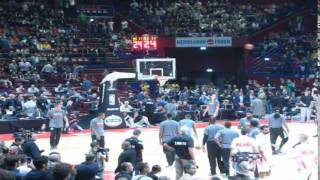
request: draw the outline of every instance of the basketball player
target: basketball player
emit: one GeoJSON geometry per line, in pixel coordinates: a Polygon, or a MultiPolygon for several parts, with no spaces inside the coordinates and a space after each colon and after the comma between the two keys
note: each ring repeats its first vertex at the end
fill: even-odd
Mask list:
{"type": "MultiPolygon", "coordinates": [[[[159,139],[160,145],[163,145],[168,142],[173,138],[177,136],[179,131],[179,125],[176,121],[172,120],[172,116],[171,114],[167,114],[166,116],[167,118],[168,119],[160,123],[159,139]]],[[[174,151],[170,151],[170,150],[164,147],[163,146],[163,151],[165,154],[168,164],[167,168],[173,165],[175,159],[175,155],[174,151]]]]}
{"type": "Polygon", "coordinates": [[[50,132],[50,145],[51,149],[56,149],[58,144],[59,143],[62,130],[62,129],[64,125],[63,121],[65,121],[65,127],[68,127],[69,125],[68,119],[67,118],[66,113],[63,109],[62,111],[62,104],[63,103],[59,102],[55,104],[53,109],[48,112],[49,124],[50,132]]]}
{"type": "Polygon", "coordinates": [[[216,118],[218,115],[220,104],[218,100],[217,99],[215,94],[214,93],[211,97],[211,98],[208,104],[206,109],[205,109],[203,113],[203,117],[205,117],[208,112],[208,114],[209,116],[213,118],[216,118]]]}
{"type": "Polygon", "coordinates": [[[258,150],[262,158],[257,160],[259,161],[257,163],[260,178],[262,178],[269,177],[271,172],[270,164],[272,153],[271,143],[270,138],[269,131],[269,127],[265,125],[264,125],[260,127],[261,133],[259,133],[256,137],[256,141],[258,146],[258,150]]]}
{"type": "Polygon", "coordinates": [[[195,123],[191,118],[192,118],[190,114],[186,114],[185,117],[186,118],[179,121],[179,126],[180,128],[184,126],[186,126],[188,129],[188,135],[192,137],[195,143],[198,143],[198,135],[196,130],[195,123]]]}
{"type": "Polygon", "coordinates": [[[297,174],[295,175],[295,179],[300,180],[305,179],[309,179],[314,169],[317,168],[317,156],[318,152],[317,149],[317,145],[313,145],[308,142],[308,135],[304,134],[300,134],[299,136],[299,140],[300,144],[295,147],[294,150],[294,160],[296,161],[297,165],[297,174]]]}

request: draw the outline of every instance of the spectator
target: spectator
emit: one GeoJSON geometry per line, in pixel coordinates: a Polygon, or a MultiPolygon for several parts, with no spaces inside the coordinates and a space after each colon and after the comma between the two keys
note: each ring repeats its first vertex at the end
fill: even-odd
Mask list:
{"type": "Polygon", "coordinates": [[[132,178],[133,169],[134,169],[132,164],[129,162],[125,162],[121,163],[121,164],[119,168],[119,172],[116,174],[115,179],[116,180],[131,180],[132,178]]]}
{"type": "Polygon", "coordinates": [[[118,160],[118,165],[115,171],[116,173],[119,172],[120,168],[120,165],[124,162],[130,162],[131,164],[135,164],[136,160],[135,161],[136,157],[136,153],[135,150],[131,148],[131,146],[130,142],[126,141],[124,141],[121,146],[122,146],[123,152],[119,155],[118,160]]]}
{"type": "Polygon", "coordinates": [[[154,180],[159,180],[159,177],[156,175],[159,174],[161,171],[161,167],[158,165],[153,165],[152,168],[151,172],[148,174],[148,177],[152,178],[154,180]]]}
{"type": "Polygon", "coordinates": [[[3,180],[15,180],[15,178],[9,171],[5,170],[4,170],[0,168],[0,179],[3,180]]]}
{"type": "Polygon", "coordinates": [[[141,163],[139,167],[139,175],[134,176],[133,175],[132,180],[151,180],[153,179],[147,176],[148,174],[149,172],[150,174],[150,168],[148,164],[149,163],[141,163]]]}
{"type": "Polygon", "coordinates": [[[28,162],[28,157],[25,155],[20,155],[19,158],[19,165],[17,169],[18,169],[20,174],[22,174],[22,176],[24,176],[32,170],[29,165],[30,162],[28,162]]]}
{"type": "Polygon", "coordinates": [[[14,176],[16,180],[22,180],[23,176],[19,171],[17,168],[18,166],[19,161],[19,157],[16,155],[7,155],[4,160],[6,170],[10,171],[10,173],[14,176]]]}
{"type": "Polygon", "coordinates": [[[88,79],[85,77],[83,82],[82,85],[82,89],[87,92],[91,91],[92,89],[92,82],[88,79]]]}
{"type": "Polygon", "coordinates": [[[51,152],[50,151],[48,158],[48,169],[51,170],[53,169],[56,164],[61,163],[61,154],[58,152],[53,152],[55,151],[51,152]]]}
{"type": "Polygon", "coordinates": [[[71,165],[66,163],[60,163],[56,164],[52,171],[53,180],[67,180],[72,177],[76,174],[75,171],[71,165]]]}
{"type": "Polygon", "coordinates": [[[95,177],[99,171],[99,167],[97,163],[96,164],[95,155],[93,154],[86,154],[86,161],[76,166],[75,168],[77,171],[77,173],[75,177],[75,180],[95,180],[95,177]]]}
{"type": "Polygon", "coordinates": [[[195,175],[197,167],[195,165],[191,164],[187,164],[182,168],[184,168],[184,172],[183,176],[178,179],[181,180],[187,180],[192,179],[192,176],[195,175]]]}
{"type": "Polygon", "coordinates": [[[35,168],[27,174],[24,178],[26,180],[51,180],[53,179],[52,175],[50,171],[48,171],[48,157],[46,156],[42,156],[33,160],[33,164],[35,168]]]}

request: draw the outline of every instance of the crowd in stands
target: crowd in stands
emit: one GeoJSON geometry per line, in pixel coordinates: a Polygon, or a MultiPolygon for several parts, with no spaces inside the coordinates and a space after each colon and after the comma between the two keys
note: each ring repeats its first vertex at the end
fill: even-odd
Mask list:
{"type": "Polygon", "coordinates": [[[257,43],[253,54],[257,60],[262,57],[264,61],[266,57],[272,68],[271,73],[278,73],[287,74],[302,75],[305,77],[311,76],[312,77],[317,74],[317,43],[315,37],[316,33],[307,33],[303,28],[302,21],[304,20],[301,16],[297,16],[296,21],[291,21],[288,31],[284,32],[276,33],[270,33],[269,36],[264,39],[264,41],[257,43]]]}
{"type": "Polygon", "coordinates": [[[233,37],[251,34],[277,21],[298,9],[297,5],[293,3],[288,3],[264,5],[252,4],[253,3],[243,4],[234,4],[229,1],[222,0],[220,1],[202,1],[198,0],[188,1],[172,1],[168,0],[162,1],[153,1],[151,2],[139,0],[132,0],[128,8],[129,12],[128,17],[138,24],[141,25],[154,33],[169,36],[233,36],[233,37]]]}

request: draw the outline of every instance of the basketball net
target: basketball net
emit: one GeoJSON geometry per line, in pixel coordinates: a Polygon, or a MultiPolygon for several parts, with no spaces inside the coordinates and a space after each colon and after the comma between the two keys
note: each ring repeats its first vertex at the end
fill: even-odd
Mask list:
{"type": "Polygon", "coordinates": [[[160,75],[155,75],[155,78],[159,83],[161,87],[165,85],[165,83],[170,79],[168,77],[158,76],[160,75]]]}

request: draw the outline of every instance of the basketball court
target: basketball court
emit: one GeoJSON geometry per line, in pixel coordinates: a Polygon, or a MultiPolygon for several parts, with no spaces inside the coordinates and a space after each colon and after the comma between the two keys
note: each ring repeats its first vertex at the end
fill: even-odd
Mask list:
{"type": "MultiPolygon", "coordinates": [[[[298,140],[298,133],[306,133],[310,136],[310,141],[317,149],[318,139],[311,137],[317,133],[316,125],[312,123],[309,124],[293,122],[289,122],[289,126],[290,130],[288,143],[284,146],[282,154],[274,156],[272,161],[274,162],[271,179],[283,179],[290,180],[289,176],[295,174],[294,163],[291,158],[291,148],[298,140]]],[[[84,161],[84,154],[89,151],[89,145],[91,141],[90,134],[87,130],[83,132],[67,134],[62,137],[59,145],[57,151],[61,153],[62,157],[62,161],[74,164],[78,164],[84,161]]],[[[160,128],[156,127],[154,128],[142,128],[141,141],[142,139],[145,148],[143,154],[144,161],[150,163],[150,166],[157,164],[162,167],[161,175],[165,175],[174,179],[175,175],[175,169],[172,167],[166,168],[167,165],[165,156],[162,151],[162,146],[159,145],[158,134],[160,128]]],[[[113,172],[117,165],[117,159],[121,151],[121,145],[122,141],[131,136],[133,129],[111,129],[105,131],[106,143],[106,147],[110,148],[109,161],[106,165],[105,174],[105,180],[112,180],[114,176],[113,172]]],[[[203,153],[202,150],[195,150],[196,160],[199,167],[196,176],[202,179],[209,179],[209,165],[206,153],[203,153]]],[[[49,133],[37,134],[38,139],[37,143],[41,149],[45,150],[44,155],[48,155],[50,153],[49,138],[49,133]]],[[[203,131],[207,124],[208,123],[197,123],[197,130],[201,140],[203,136],[203,131]]],[[[11,144],[11,135],[1,135],[0,139],[5,139],[7,145],[11,144]]],[[[233,122],[233,128],[236,128],[237,122],[233,122]]],[[[219,124],[224,124],[220,120],[219,124]]]]}

